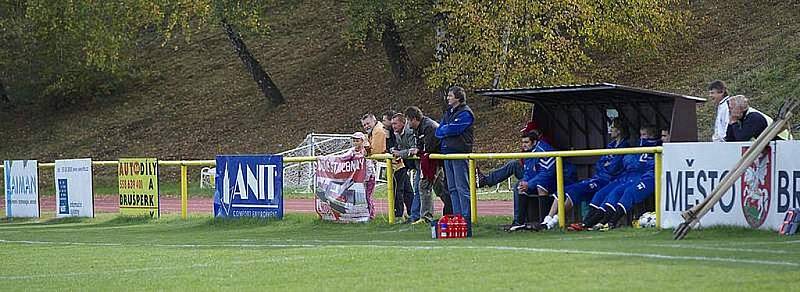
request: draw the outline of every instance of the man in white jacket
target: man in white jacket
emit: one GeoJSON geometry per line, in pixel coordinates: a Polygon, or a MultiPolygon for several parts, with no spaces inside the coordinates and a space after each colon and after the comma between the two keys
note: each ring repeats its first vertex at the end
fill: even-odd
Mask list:
{"type": "Polygon", "coordinates": [[[725,139],[729,122],[729,108],[727,102],[730,97],[728,93],[727,88],[724,82],[719,80],[715,80],[708,85],[708,95],[717,106],[716,118],[714,120],[714,132],[712,138],[712,142],[725,142],[725,139]]]}

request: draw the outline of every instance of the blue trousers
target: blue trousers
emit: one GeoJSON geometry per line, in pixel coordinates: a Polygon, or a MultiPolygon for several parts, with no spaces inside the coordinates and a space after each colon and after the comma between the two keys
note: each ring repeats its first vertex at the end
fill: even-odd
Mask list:
{"type": "Polygon", "coordinates": [[[415,167],[413,174],[412,182],[413,190],[413,198],[411,208],[410,216],[410,220],[415,221],[420,219],[421,214],[421,208],[420,185],[420,167],[415,167]]]}
{"type": "Polygon", "coordinates": [[[460,215],[470,222],[471,214],[470,201],[468,164],[467,160],[445,160],[444,164],[448,188],[449,189],[452,203],[453,213],[456,215],[460,215]]]}
{"type": "Polygon", "coordinates": [[[642,202],[654,194],[655,186],[655,182],[653,177],[648,177],[629,185],[625,188],[621,197],[616,204],[622,207],[624,212],[629,213],[634,204],[637,204],[642,202]]]}
{"type": "Polygon", "coordinates": [[[579,206],[582,202],[592,198],[594,194],[602,188],[609,184],[609,181],[605,179],[594,177],[572,184],[565,187],[565,194],[572,202],[573,206],[579,206]]]}

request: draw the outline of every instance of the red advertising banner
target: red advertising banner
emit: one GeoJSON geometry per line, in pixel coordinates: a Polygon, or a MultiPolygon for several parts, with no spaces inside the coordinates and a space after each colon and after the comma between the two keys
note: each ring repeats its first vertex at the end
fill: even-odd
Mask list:
{"type": "Polygon", "coordinates": [[[316,210],[321,219],[340,222],[366,222],[375,214],[370,214],[374,208],[371,205],[372,189],[367,186],[374,186],[375,177],[370,170],[373,166],[372,161],[357,153],[352,152],[341,156],[325,156],[318,158],[316,170],[315,197],[316,210]]]}

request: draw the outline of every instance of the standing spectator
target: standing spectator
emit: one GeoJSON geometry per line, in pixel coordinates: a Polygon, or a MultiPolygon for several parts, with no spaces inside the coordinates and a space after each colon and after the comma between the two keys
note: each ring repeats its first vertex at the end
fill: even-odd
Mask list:
{"type": "Polygon", "coordinates": [[[719,80],[715,80],[710,83],[708,87],[708,95],[717,106],[716,117],[714,121],[714,132],[712,138],[712,142],[724,142],[726,134],[727,127],[729,123],[729,110],[727,102],[730,97],[725,83],[719,80]]]}
{"type": "MultiPolygon", "coordinates": [[[[727,101],[730,109],[730,119],[725,140],[729,142],[744,141],[749,141],[758,137],[773,121],[771,117],[749,106],[749,101],[744,95],[737,95],[732,97],[727,101]]],[[[789,130],[784,130],[778,134],[776,138],[784,140],[790,140],[791,136],[789,130]]]]}
{"type": "Polygon", "coordinates": [[[425,223],[429,223],[433,218],[433,204],[431,194],[432,189],[444,204],[443,214],[452,214],[452,208],[450,195],[445,185],[444,171],[440,160],[428,159],[429,154],[434,153],[440,153],[440,140],[435,136],[435,132],[440,124],[424,115],[420,109],[414,105],[405,109],[405,114],[408,120],[409,125],[414,131],[417,143],[416,148],[412,148],[409,153],[420,157],[420,162],[418,167],[420,180],[419,189],[415,192],[414,200],[412,204],[412,218],[416,215],[418,220],[413,222],[414,224],[425,223]]]}
{"type": "Polygon", "coordinates": [[[365,114],[361,119],[361,121],[363,128],[367,133],[369,140],[370,147],[366,149],[370,151],[368,155],[385,153],[387,151],[386,144],[387,137],[387,133],[384,127],[383,123],[378,123],[375,116],[371,114],[365,114]]]}
{"type": "Polygon", "coordinates": [[[387,110],[382,116],[382,123],[386,131],[386,153],[389,153],[389,149],[394,148],[395,146],[395,135],[393,130],[391,121],[396,113],[394,110],[387,110]]]}
{"type": "Polygon", "coordinates": [[[405,218],[404,223],[409,223],[413,222],[412,207],[414,192],[409,174],[414,169],[416,164],[414,161],[406,159],[410,154],[410,150],[416,147],[415,135],[412,129],[407,125],[405,116],[401,113],[396,113],[391,120],[391,125],[395,135],[394,147],[389,150],[396,160],[399,160],[398,167],[395,171],[395,183],[394,187],[395,193],[395,216],[399,217],[403,216],[403,206],[405,206],[405,211],[409,217],[405,218]]]}
{"type": "MultiPolygon", "coordinates": [[[[368,143],[364,143],[366,156],[374,154],[381,154],[386,152],[386,131],[382,123],[378,123],[374,115],[372,114],[365,114],[361,120],[362,126],[367,133],[368,143]]],[[[374,203],[372,199],[375,184],[378,176],[376,164],[373,160],[367,159],[368,165],[368,173],[372,173],[375,177],[375,179],[367,179],[367,198],[369,202],[370,211],[370,219],[374,219],[374,203]]]]}
{"type": "MultiPolygon", "coordinates": [[[[472,151],[474,140],[473,128],[474,114],[466,102],[466,92],[460,86],[453,86],[448,91],[446,99],[448,104],[439,127],[436,131],[436,137],[441,139],[441,152],[446,154],[457,153],[468,153],[472,151]]],[[[472,236],[468,165],[467,160],[446,160],[444,164],[445,172],[453,206],[453,214],[462,215],[467,222],[468,236],[472,236]]]]}
{"type": "Polygon", "coordinates": [[[376,182],[375,168],[374,161],[366,158],[369,154],[370,144],[365,134],[361,132],[356,132],[351,136],[354,147],[344,156],[349,157],[364,157],[365,159],[366,176],[365,187],[365,193],[368,204],[369,215],[370,219],[374,219],[375,214],[374,209],[373,193],[376,182]]]}

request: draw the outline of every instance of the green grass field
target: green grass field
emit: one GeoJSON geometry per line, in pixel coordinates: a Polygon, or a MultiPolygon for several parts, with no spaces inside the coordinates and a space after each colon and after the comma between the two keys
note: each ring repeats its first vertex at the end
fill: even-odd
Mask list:
{"type": "Polygon", "coordinates": [[[185,220],[170,216],[155,220],[118,217],[114,214],[104,214],[94,219],[4,220],[0,224],[0,281],[4,290],[255,290],[441,290],[459,288],[466,290],[553,290],[564,288],[583,290],[664,290],[671,289],[712,290],[794,290],[800,265],[800,240],[768,232],[728,228],[717,228],[691,233],[686,241],[674,242],[669,230],[639,229],[626,228],[609,232],[566,233],[561,231],[533,232],[508,234],[497,227],[508,221],[508,217],[482,217],[472,240],[431,240],[429,228],[406,225],[388,225],[382,217],[374,223],[342,225],[318,221],[314,215],[288,214],[283,221],[233,220],[215,220],[209,216],[198,216],[185,220]]]}

